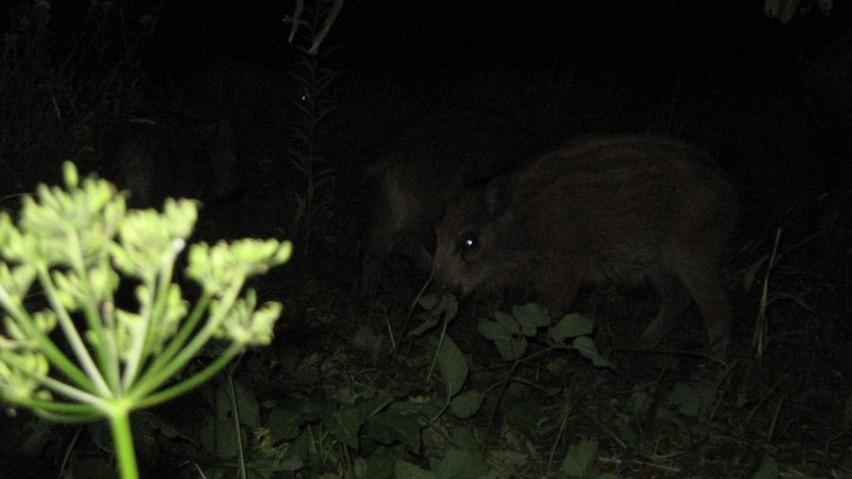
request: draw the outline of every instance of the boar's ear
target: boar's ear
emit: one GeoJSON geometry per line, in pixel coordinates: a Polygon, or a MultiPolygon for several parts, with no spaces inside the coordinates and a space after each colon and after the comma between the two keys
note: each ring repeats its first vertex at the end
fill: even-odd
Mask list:
{"type": "Polygon", "coordinates": [[[494,220],[503,215],[509,207],[512,199],[511,197],[509,177],[500,177],[488,183],[485,189],[485,193],[484,198],[486,214],[489,220],[494,220]]]}

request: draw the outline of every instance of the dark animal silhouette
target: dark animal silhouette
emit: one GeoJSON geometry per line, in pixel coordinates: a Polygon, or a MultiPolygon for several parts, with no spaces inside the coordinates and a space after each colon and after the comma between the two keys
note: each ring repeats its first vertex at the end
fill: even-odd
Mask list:
{"type": "Polygon", "coordinates": [[[237,191],[240,184],[237,161],[234,151],[234,135],[228,122],[223,119],[205,121],[178,114],[160,114],[119,121],[106,138],[103,161],[106,178],[115,182],[122,188],[130,191],[130,204],[136,207],[158,207],[166,197],[184,197],[212,201],[228,197],[237,191]]]}
{"type": "Polygon", "coordinates": [[[443,214],[448,199],[467,186],[481,183],[504,172],[530,149],[532,135],[508,119],[495,115],[459,110],[448,110],[434,113],[411,125],[391,144],[382,149],[378,161],[369,168],[366,175],[373,191],[368,220],[363,237],[364,248],[362,278],[362,292],[369,292],[375,285],[382,268],[394,251],[406,257],[424,272],[430,272],[434,250],[434,229],[443,214]]]}
{"type": "Polygon", "coordinates": [[[709,155],[681,142],[663,138],[633,135],[584,140],[529,162],[512,174],[495,179],[483,187],[464,192],[451,203],[437,229],[437,249],[432,273],[439,283],[465,294],[475,291],[502,291],[509,287],[531,290],[554,316],[566,313],[581,286],[616,281],[631,284],[647,280],[661,294],[660,312],[645,329],[640,344],[644,347],[655,347],[690,303],[690,298],[697,302],[708,332],[712,355],[724,358],[729,336],[730,302],[720,270],[720,260],[733,229],[737,206],[735,191],[731,183],[717,171],[709,155]]]}

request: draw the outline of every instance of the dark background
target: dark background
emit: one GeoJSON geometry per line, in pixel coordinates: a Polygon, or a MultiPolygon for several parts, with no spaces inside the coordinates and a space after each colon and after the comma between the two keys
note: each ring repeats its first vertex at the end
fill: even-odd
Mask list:
{"type": "MultiPolygon", "coordinates": [[[[849,176],[850,135],[848,78],[850,6],[841,1],[827,17],[806,1],[811,10],[785,25],[764,15],[761,2],[490,2],[388,2],[348,1],[322,48],[322,65],[342,73],[334,97],[343,110],[332,121],[349,124],[333,131],[333,141],[379,144],[383,138],[352,138],[352,130],[390,115],[413,116],[399,111],[461,106],[496,109],[516,118],[542,138],[544,144],[557,144],[574,135],[626,131],[672,134],[705,146],[748,187],[767,182],[774,188],[814,188],[822,191],[841,185],[849,176]],[[364,107],[365,99],[386,101],[383,109],[364,107]],[[391,105],[394,94],[404,101],[402,105],[391,105]]],[[[233,109],[257,110],[292,92],[269,90],[290,88],[288,76],[299,50],[308,44],[303,28],[295,47],[286,43],[290,25],[281,21],[294,8],[286,2],[258,1],[247,5],[222,0],[213,2],[117,3],[124,22],[101,36],[106,46],[93,68],[110,66],[109,55],[123,56],[126,37],[144,14],[157,18],[156,26],[136,51],[142,99],[140,109],[157,110],[179,103],[246,116],[259,115],[233,109]],[[269,87],[269,77],[282,84],[269,87]]],[[[51,27],[57,49],[67,48],[91,12],[65,2],[52,5],[51,27]]],[[[344,158],[338,150],[333,159],[346,165],[364,158],[344,158]]],[[[286,105],[263,115],[288,116],[286,105]]],[[[264,126],[251,126],[255,134],[264,126]]]]}
{"type": "MultiPolygon", "coordinates": [[[[370,148],[383,142],[395,126],[432,109],[456,106],[493,109],[517,119],[541,139],[541,145],[556,145],[576,135],[631,131],[678,136],[709,149],[734,177],[740,180],[746,200],[780,202],[771,208],[784,210],[793,195],[817,195],[846,185],[850,177],[850,114],[849,5],[839,1],[828,18],[815,9],[785,25],[764,15],[761,2],[443,2],[385,2],[348,1],[323,46],[321,65],[341,72],[334,95],[340,109],[329,121],[329,137],[322,152],[343,169],[369,161],[370,148]]],[[[194,107],[237,109],[243,138],[256,136],[268,144],[285,129],[292,84],[287,77],[299,52],[285,42],[290,26],[280,20],[293,8],[284,2],[252,2],[251,6],[224,1],[208,2],[168,2],[157,10],[149,6],[127,15],[155,11],[160,21],[141,53],[140,71],[145,109],[159,109],[178,98],[194,107]],[[205,81],[231,84],[213,100],[198,84],[205,81]],[[281,82],[273,87],[263,83],[270,76],[281,82]],[[282,105],[270,107],[278,96],[282,105]]],[[[280,156],[287,145],[278,144],[273,152],[249,152],[256,156],[280,156]]],[[[297,47],[306,47],[307,39],[297,38],[297,47]]]]}
{"type": "MultiPolygon", "coordinates": [[[[413,116],[402,109],[421,111],[458,105],[495,109],[517,118],[547,144],[557,144],[575,135],[628,131],[668,134],[684,138],[710,149],[735,177],[742,179],[745,190],[765,184],[774,194],[819,193],[845,184],[850,176],[850,114],[849,5],[841,1],[827,18],[816,9],[786,25],[765,16],[760,2],[479,2],[347,2],[323,47],[323,65],[342,72],[336,96],[342,108],[331,133],[335,142],[380,143],[383,138],[351,138],[351,131],[388,115],[413,116]],[[373,101],[385,100],[384,108],[364,108],[365,97],[373,101]],[[392,105],[396,94],[403,105],[392,105]]],[[[140,72],[146,80],[146,100],[161,103],[174,100],[174,94],[160,99],[164,91],[187,95],[178,87],[163,88],[163,82],[185,78],[215,62],[243,61],[285,76],[296,53],[284,42],[290,26],[280,21],[292,7],[282,2],[253,2],[250,7],[220,0],[216,2],[168,2],[160,12],[161,21],[142,54],[140,72]]],[[[354,150],[329,154],[345,165],[365,159],[347,157],[354,150]]],[[[245,90],[257,85],[247,78],[252,72],[237,73],[245,90]]]]}

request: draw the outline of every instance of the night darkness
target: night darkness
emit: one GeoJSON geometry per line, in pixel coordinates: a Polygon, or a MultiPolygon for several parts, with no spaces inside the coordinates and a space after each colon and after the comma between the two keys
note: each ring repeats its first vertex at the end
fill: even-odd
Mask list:
{"type": "MultiPolygon", "coordinates": [[[[142,477],[201,477],[237,477],[240,462],[257,478],[364,477],[852,477],[852,272],[852,5],[838,0],[827,16],[810,0],[786,24],[766,16],[762,2],[460,0],[456,1],[347,0],[315,56],[305,54],[315,31],[303,25],[289,45],[294,1],[183,0],[50,3],[16,1],[4,8],[0,90],[0,208],[11,213],[38,182],[58,183],[61,161],[68,159],[129,191],[131,207],[159,207],[167,196],[198,197],[203,205],[195,236],[199,240],[275,237],[294,241],[292,261],[253,281],[260,299],[285,303],[272,346],[247,352],[231,372],[240,409],[243,456],[237,457],[228,380],[221,374],[185,397],[133,416],[142,477]],[[445,317],[411,305],[429,275],[436,246],[435,228],[457,199],[507,183],[534,160],[575,141],[614,134],[638,134],[677,139],[713,156],[712,172],[734,189],[739,211],[722,254],[722,277],[734,303],[726,365],[709,357],[699,307],[689,306],[660,346],[636,343],[645,324],[667,301],[653,286],[615,281],[582,289],[572,307],[597,321],[593,340],[616,367],[598,369],[572,347],[555,347],[542,323],[537,334],[500,323],[513,342],[501,344],[486,332],[497,311],[540,298],[535,287],[520,284],[463,299],[446,333],[465,356],[454,359],[470,368],[460,390],[453,390],[445,357],[426,380],[443,328],[419,326],[445,317]],[[448,399],[483,397],[464,415],[448,399]],[[513,365],[504,352],[523,343],[523,359],[513,365]],[[763,331],[766,346],[754,346],[755,329],[763,331]]],[[[100,425],[51,425],[21,410],[0,425],[0,477],[110,477],[114,470],[108,430],[100,425]]],[[[656,203],[630,205],[634,223],[653,223],[660,237],[689,224],[687,201],[702,201],[703,171],[694,178],[677,176],[674,211],[647,213],[656,203]]],[[[497,244],[518,246],[518,256],[562,240],[534,237],[536,221],[504,216],[529,231],[497,244]]],[[[562,210],[616,217],[619,192],[604,187],[588,209],[573,203],[562,210]]],[[[624,188],[641,201],[655,191],[656,174],[630,166],[624,188]]],[[[323,22],[332,4],[305,0],[305,23],[323,22]]],[[[625,237],[614,250],[640,250],[646,238],[625,237]]],[[[609,247],[601,243],[575,253],[590,256],[609,247]]],[[[488,221],[481,213],[470,220],[472,231],[488,221]]],[[[211,348],[197,360],[206,364],[218,353],[211,348]]],[[[555,267],[531,259],[531,269],[555,267]]]]}

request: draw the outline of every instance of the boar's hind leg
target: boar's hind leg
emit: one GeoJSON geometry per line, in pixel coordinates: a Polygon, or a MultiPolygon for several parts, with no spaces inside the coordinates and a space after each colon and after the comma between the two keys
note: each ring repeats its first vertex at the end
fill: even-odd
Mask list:
{"type": "Polygon", "coordinates": [[[720,272],[717,265],[706,265],[701,269],[695,270],[691,276],[683,279],[690,290],[701,312],[708,335],[711,355],[717,359],[724,360],[729,340],[729,321],[731,313],[730,299],[720,272]]]}
{"type": "Polygon", "coordinates": [[[727,349],[729,333],[730,302],[718,267],[714,264],[703,261],[694,261],[677,269],[676,274],[669,273],[661,284],[652,279],[658,287],[663,297],[663,306],[658,316],[648,327],[643,335],[643,340],[661,339],[671,324],[689,303],[689,296],[675,298],[671,295],[688,293],[694,300],[700,311],[708,334],[710,354],[714,357],[723,361],[727,349]],[[680,293],[674,293],[679,287],[680,293]]]}
{"type": "Polygon", "coordinates": [[[659,294],[661,299],[661,303],[659,311],[655,318],[650,322],[643,332],[640,345],[644,348],[652,348],[658,346],[662,339],[671,331],[680,315],[691,304],[691,298],[689,292],[683,283],[674,273],[667,271],[657,271],[649,275],[649,281],[659,294]]]}

